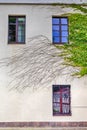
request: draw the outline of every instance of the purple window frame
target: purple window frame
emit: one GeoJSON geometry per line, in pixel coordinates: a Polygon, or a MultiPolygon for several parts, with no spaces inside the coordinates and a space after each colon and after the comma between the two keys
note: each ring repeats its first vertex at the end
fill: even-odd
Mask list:
{"type": "Polygon", "coordinates": [[[25,43],[25,35],[26,27],[25,29],[26,25],[26,16],[9,16],[8,19],[8,43],[14,44],[19,43],[20,44],[21,43],[25,43]],[[10,18],[15,18],[16,20],[16,21],[13,25],[15,25],[16,27],[15,26],[16,30],[15,29],[16,33],[14,36],[15,38],[15,41],[9,41],[9,39],[10,33],[9,35],[10,29],[10,25],[11,25],[13,24],[10,24],[10,18]],[[23,25],[24,27],[24,36],[23,34],[24,38],[24,41],[23,42],[19,42],[18,39],[18,25],[23,25]],[[19,24],[18,23],[18,18],[24,18],[25,19],[24,22],[25,23],[19,24]]]}
{"type": "MultiPolygon", "coordinates": [[[[53,89],[52,93],[53,97],[53,116],[71,116],[71,97],[70,94],[71,96],[70,89],[71,89],[70,85],[53,85],[53,89]],[[61,96],[65,93],[68,93],[68,103],[63,101],[63,96],[61,96]],[[56,95],[59,94],[60,96],[59,100],[55,101],[54,98],[55,93],[56,95]],[[55,111],[54,105],[56,102],[56,105],[60,105],[58,107],[60,108],[58,110],[60,111],[55,111]],[[65,106],[65,107],[68,106],[68,111],[67,113],[67,108],[62,107],[65,106]]],[[[65,99],[67,99],[66,97],[65,99]]]]}

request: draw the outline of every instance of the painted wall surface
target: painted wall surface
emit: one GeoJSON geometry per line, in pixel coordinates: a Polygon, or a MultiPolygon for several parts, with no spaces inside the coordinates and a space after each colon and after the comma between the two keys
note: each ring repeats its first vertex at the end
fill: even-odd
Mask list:
{"type": "Polygon", "coordinates": [[[1,3],[65,3],[63,4],[68,3],[77,3],[78,4],[87,3],[87,1],[85,0],[71,0],[73,1],[69,0],[68,1],[66,0],[36,0],[38,1],[34,0],[16,0],[18,1],[14,0],[0,0],[1,3]]]}
{"type": "MultiPolygon", "coordinates": [[[[63,76],[61,75],[51,82],[46,84],[45,86],[43,85],[38,89],[34,89],[32,84],[32,86],[28,88],[27,88],[21,92],[16,90],[17,89],[10,90],[9,83],[11,80],[12,82],[12,77],[9,75],[7,66],[3,67],[0,67],[0,120],[1,122],[12,121],[59,121],[87,121],[87,77],[85,76],[82,78],[72,78],[72,76],[67,75],[63,76]],[[53,116],[52,107],[52,85],[54,84],[70,84],[71,86],[71,107],[72,115],[67,117],[67,116],[62,117],[60,116],[53,116]]],[[[70,12],[73,13],[75,12],[74,9],[65,7],[65,8],[60,7],[62,6],[46,6],[38,5],[40,6],[30,5],[0,5],[0,26],[1,24],[0,31],[0,58],[1,59],[13,56],[18,50],[23,49],[29,45],[29,39],[38,35],[42,35],[46,36],[52,43],[52,16],[60,16],[70,12]],[[26,17],[26,44],[21,45],[13,44],[15,45],[8,44],[8,16],[11,15],[25,15],[26,17]]],[[[32,51],[31,48],[33,49],[34,48],[36,44],[33,43],[28,51],[32,51]]],[[[38,85],[34,83],[37,88],[38,85]]],[[[2,60],[0,60],[0,65],[1,63],[2,60]]],[[[29,56],[30,60],[31,56],[29,56]]],[[[9,70],[11,69],[10,67],[9,70]]]]}

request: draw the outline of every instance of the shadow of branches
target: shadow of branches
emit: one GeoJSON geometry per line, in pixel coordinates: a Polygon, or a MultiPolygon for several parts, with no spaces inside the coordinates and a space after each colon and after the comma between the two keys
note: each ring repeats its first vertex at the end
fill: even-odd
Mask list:
{"type": "Polygon", "coordinates": [[[58,77],[58,76],[63,75],[71,74],[74,70],[75,71],[72,67],[68,67],[61,64],[65,61],[59,56],[58,56],[61,52],[61,50],[57,49],[51,42],[47,37],[41,35],[34,37],[30,38],[27,44],[24,48],[17,50],[17,51],[14,56],[3,59],[0,60],[0,65],[2,66],[6,66],[11,68],[10,72],[9,72],[13,79],[10,83],[9,86],[11,86],[11,89],[16,89],[22,91],[26,88],[28,87],[32,87],[35,89],[36,89],[38,85],[38,87],[47,87],[49,84],[50,83],[58,77]]]}

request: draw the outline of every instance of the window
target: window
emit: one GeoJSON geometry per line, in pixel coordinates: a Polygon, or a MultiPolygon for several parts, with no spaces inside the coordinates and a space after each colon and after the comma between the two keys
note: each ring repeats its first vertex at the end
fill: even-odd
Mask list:
{"type": "Polygon", "coordinates": [[[8,32],[9,30],[8,35],[8,43],[25,43],[25,16],[9,16],[9,28],[8,32]]]}
{"type": "Polygon", "coordinates": [[[70,85],[53,85],[53,114],[54,116],[59,115],[59,116],[64,115],[71,115],[71,111],[70,108],[71,110],[70,105],[70,85]]]}
{"type": "Polygon", "coordinates": [[[64,17],[63,18],[59,17],[53,17],[52,20],[52,29],[53,43],[56,44],[61,44],[68,43],[68,18],[64,17]]]}

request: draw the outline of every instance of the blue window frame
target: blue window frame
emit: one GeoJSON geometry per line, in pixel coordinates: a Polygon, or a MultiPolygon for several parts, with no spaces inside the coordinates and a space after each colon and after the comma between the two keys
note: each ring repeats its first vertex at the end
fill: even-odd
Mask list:
{"type": "Polygon", "coordinates": [[[61,44],[68,43],[68,18],[66,17],[53,17],[52,20],[52,29],[53,43],[56,44],[61,44]]]}

